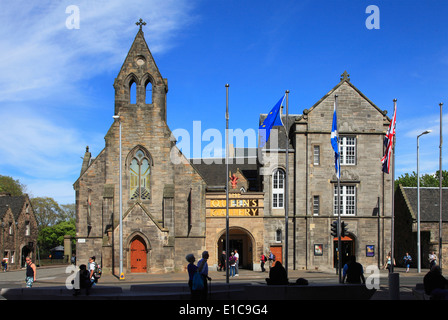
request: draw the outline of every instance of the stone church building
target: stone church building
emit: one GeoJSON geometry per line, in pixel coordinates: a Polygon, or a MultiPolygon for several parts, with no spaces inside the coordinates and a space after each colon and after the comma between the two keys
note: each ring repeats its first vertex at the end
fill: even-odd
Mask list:
{"type": "MultiPolygon", "coordinates": [[[[230,250],[239,249],[241,267],[260,271],[260,255],[272,251],[283,262],[288,254],[289,268],[329,270],[335,267],[337,243],[331,236],[330,228],[332,221],[336,219],[336,178],[334,174],[334,155],[330,142],[334,97],[339,96],[339,130],[342,156],[341,171],[342,219],[349,225],[349,232],[343,240],[342,257],[354,254],[363,265],[382,265],[390,246],[391,198],[391,176],[381,172],[384,136],[390,121],[385,112],[381,110],[352,84],[345,72],[337,85],[314,105],[301,114],[289,115],[288,142],[283,138],[286,134],[284,127],[276,127],[270,141],[260,152],[255,149],[233,150],[237,156],[232,156],[227,178],[225,161],[187,160],[176,147],[176,142],[167,124],[167,103],[168,83],[157,67],[140,28],[114,83],[115,93],[115,120],[106,134],[104,148],[94,159],[87,148],[84,155],[80,176],[74,184],[76,194],[77,222],[76,250],[78,263],[87,263],[89,257],[94,255],[105,270],[119,275],[120,156],[122,164],[123,273],[159,273],[186,270],[185,254],[192,253],[198,258],[203,250],[210,252],[209,267],[217,267],[220,254],[225,248],[226,184],[229,189],[230,250]],[[288,239],[285,239],[285,149],[289,147],[289,202],[288,239]],[[273,154],[278,161],[266,163],[260,159],[273,154]],[[130,96],[134,85],[136,89],[136,98],[130,96]],[[279,143],[271,143],[276,136],[279,143]],[[285,245],[288,240],[288,253],[285,245]]],[[[267,116],[260,115],[260,122],[267,116]]]]}

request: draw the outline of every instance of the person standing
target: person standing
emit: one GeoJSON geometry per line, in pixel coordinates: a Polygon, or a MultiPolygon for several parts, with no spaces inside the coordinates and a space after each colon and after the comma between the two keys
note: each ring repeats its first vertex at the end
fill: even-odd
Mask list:
{"type": "Polygon", "coordinates": [[[220,266],[219,271],[226,270],[226,251],[222,251],[222,253],[220,259],[220,266]]]}
{"type": "Polygon", "coordinates": [[[231,254],[229,258],[229,267],[230,265],[229,274],[230,272],[229,276],[231,277],[234,277],[235,275],[235,265],[236,259],[234,255],[234,252],[231,252],[231,254]]]}
{"type": "Polygon", "coordinates": [[[207,280],[211,280],[211,279],[208,275],[208,265],[207,261],[209,257],[209,255],[208,251],[204,251],[202,254],[202,259],[200,260],[199,261],[197,265],[198,271],[201,275],[203,280],[204,286],[204,287],[201,293],[201,299],[205,299],[207,298],[208,288],[208,284],[207,280]]]}
{"type": "Polygon", "coordinates": [[[234,253],[235,251],[234,257],[235,255],[235,276],[239,276],[239,272],[238,268],[239,262],[239,255],[237,250],[235,248],[234,253]]]}
{"type": "Polygon", "coordinates": [[[27,288],[31,288],[33,284],[36,280],[36,275],[37,273],[35,264],[32,261],[30,257],[27,257],[26,260],[26,286],[27,288]]]}

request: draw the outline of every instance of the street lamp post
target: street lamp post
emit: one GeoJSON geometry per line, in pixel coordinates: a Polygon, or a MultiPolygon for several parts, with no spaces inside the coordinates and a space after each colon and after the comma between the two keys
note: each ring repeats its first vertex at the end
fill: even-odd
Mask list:
{"type": "Polygon", "coordinates": [[[417,241],[418,269],[418,273],[422,272],[421,271],[421,248],[420,227],[420,186],[419,165],[419,138],[423,135],[427,134],[431,132],[431,130],[426,130],[426,131],[417,136],[417,208],[418,212],[417,217],[417,241]]]}
{"type": "Polygon", "coordinates": [[[440,131],[439,158],[439,266],[441,270],[442,268],[442,145],[443,141],[442,134],[442,109],[443,103],[439,103],[440,111],[440,131]]]}
{"type": "Polygon", "coordinates": [[[122,128],[121,119],[120,115],[114,115],[113,118],[119,122],[119,279],[124,281],[123,262],[123,231],[122,226],[123,228],[122,217],[122,128]]]}

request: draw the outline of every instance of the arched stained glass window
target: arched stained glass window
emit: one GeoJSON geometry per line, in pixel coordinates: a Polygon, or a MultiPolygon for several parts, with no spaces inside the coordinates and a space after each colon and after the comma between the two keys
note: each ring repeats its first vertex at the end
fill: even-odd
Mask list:
{"type": "Polygon", "coordinates": [[[135,200],[141,199],[142,200],[150,199],[150,163],[144,152],[142,150],[138,150],[135,155],[131,162],[130,167],[130,199],[135,200]]]}

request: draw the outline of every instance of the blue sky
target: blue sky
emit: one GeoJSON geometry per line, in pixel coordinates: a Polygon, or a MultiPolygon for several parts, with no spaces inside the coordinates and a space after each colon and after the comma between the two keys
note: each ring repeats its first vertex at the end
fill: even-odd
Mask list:
{"type": "MultiPolygon", "coordinates": [[[[348,0],[305,1],[289,0],[228,0],[76,1],[17,1],[0,2],[0,174],[18,179],[27,186],[30,195],[52,197],[62,204],[75,202],[75,194],[72,186],[79,175],[83,154],[88,144],[94,158],[104,147],[104,137],[113,121],[114,101],[113,84],[138,29],[135,23],[140,17],[149,23],[144,27],[145,37],[163,77],[168,78],[168,124],[171,130],[182,129],[192,132],[193,121],[201,121],[201,130],[225,128],[225,84],[229,82],[230,110],[230,128],[257,129],[259,114],[267,112],[286,90],[290,90],[289,103],[290,114],[301,114],[304,109],[309,108],[336,85],[345,69],[350,74],[352,83],[379,107],[392,116],[394,98],[398,99],[397,123],[396,176],[416,170],[416,135],[427,129],[433,129],[432,133],[420,139],[420,173],[432,173],[438,170],[439,142],[439,102],[445,102],[444,110],[448,108],[448,28],[446,21],[448,14],[448,2],[440,0],[390,0],[386,1],[348,0]],[[370,5],[376,5],[379,10],[379,29],[367,29],[366,21],[372,13],[365,10],[370,5]],[[79,29],[68,29],[66,22],[73,12],[66,10],[71,5],[79,9],[79,29]]],[[[448,118],[446,110],[443,115],[444,137],[448,131],[448,118]]],[[[447,143],[444,143],[443,170],[448,163],[447,143]]],[[[200,148],[208,146],[206,140],[200,148]]]]}

